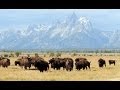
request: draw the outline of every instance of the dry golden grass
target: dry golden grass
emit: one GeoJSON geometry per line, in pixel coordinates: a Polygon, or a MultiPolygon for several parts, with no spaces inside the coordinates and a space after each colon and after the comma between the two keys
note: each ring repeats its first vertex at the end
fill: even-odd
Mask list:
{"type": "MultiPolygon", "coordinates": [[[[39,70],[25,70],[18,66],[16,66],[15,67],[14,62],[17,58],[10,58],[11,62],[11,66],[10,66],[7,68],[0,67],[0,80],[3,81],[27,81],[25,80],[30,81],[81,81],[86,80],[93,81],[98,80],[96,81],[100,80],[104,81],[105,79],[105,81],[112,80],[110,81],[114,80],[117,81],[115,80],[120,80],[120,56],[94,56],[96,55],[92,56],[77,56],[71,57],[71,55],[66,54],[62,54],[61,58],[62,57],[69,57],[73,58],[74,61],[76,59],[74,58],[80,57],[84,57],[88,59],[88,61],[91,61],[91,70],[87,69],[89,70],[83,70],[77,71],[74,66],[74,70],[70,72],[70,71],[63,70],[62,67],[60,71],[54,70],[50,68],[50,70],[46,72],[39,72],[39,70]],[[101,58],[105,59],[107,63],[107,67],[101,68],[98,67],[98,62],[97,62],[99,58],[101,58]],[[110,59],[114,59],[117,60],[116,65],[117,66],[111,65],[111,67],[108,63],[108,60],[110,59]]],[[[52,57],[48,57],[50,56],[48,55],[47,54],[45,58],[44,55],[41,55],[41,57],[42,57],[47,61],[52,57]]],[[[34,68],[33,66],[32,68],[34,68]]]]}

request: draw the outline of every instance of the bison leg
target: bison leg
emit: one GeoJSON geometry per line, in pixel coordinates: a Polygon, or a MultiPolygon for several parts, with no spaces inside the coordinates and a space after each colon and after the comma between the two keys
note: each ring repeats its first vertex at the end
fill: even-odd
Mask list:
{"type": "Polygon", "coordinates": [[[59,70],[59,68],[56,69],[59,70]]]}
{"type": "Polygon", "coordinates": [[[28,69],[26,68],[28,67],[24,66],[25,69],[28,69]]]}
{"type": "Polygon", "coordinates": [[[1,66],[5,68],[5,65],[3,65],[1,66]]]}
{"type": "Polygon", "coordinates": [[[47,71],[47,67],[46,66],[45,71],[47,71]]]}
{"type": "Polygon", "coordinates": [[[57,66],[57,70],[60,70],[59,66],[58,68],[57,66]]]}
{"type": "Polygon", "coordinates": [[[90,65],[88,66],[89,68],[90,70],[90,65]]]}
{"type": "Polygon", "coordinates": [[[40,72],[43,72],[43,70],[40,70],[40,72]]]}
{"type": "Polygon", "coordinates": [[[3,65],[2,67],[4,67],[3,65]]]}
{"type": "Polygon", "coordinates": [[[86,67],[83,67],[83,71],[85,68],[86,67]]]}
{"type": "Polygon", "coordinates": [[[68,69],[65,70],[68,71],[68,69]]]}
{"type": "Polygon", "coordinates": [[[106,64],[105,62],[105,66],[106,68],[106,64]]]}
{"type": "Polygon", "coordinates": [[[6,69],[8,67],[6,64],[6,69]]]}
{"type": "Polygon", "coordinates": [[[115,63],[114,61],[114,65],[115,67],[115,63]]]}
{"type": "Polygon", "coordinates": [[[60,66],[59,69],[60,71],[60,66]]]}

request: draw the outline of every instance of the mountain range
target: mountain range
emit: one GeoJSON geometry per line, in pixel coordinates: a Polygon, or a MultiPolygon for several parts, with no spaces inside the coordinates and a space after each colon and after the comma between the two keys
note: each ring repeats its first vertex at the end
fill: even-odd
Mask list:
{"type": "Polygon", "coordinates": [[[95,28],[93,28],[92,22],[86,17],[83,16],[79,17],[74,13],[73,14],[69,16],[65,19],[63,21],[59,20],[56,20],[56,22],[50,25],[38,24],[30,25],[24,30],[1,30],[0,33],[0,49],[8,49],[12,50],[26,49],[75,49],[77,50],[83,48],[120,48],[120,31],[118,30],[108,31],[110,30],[104,31],[100,30],[95,28]]]}

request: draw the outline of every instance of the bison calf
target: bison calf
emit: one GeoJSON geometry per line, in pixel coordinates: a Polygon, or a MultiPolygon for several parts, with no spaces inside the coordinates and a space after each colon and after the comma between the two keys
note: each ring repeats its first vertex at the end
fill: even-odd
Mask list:
{"type": "Polygon", "coordinates": [[[115,60],[109,60],[109,65],[114,64],[115,67],[115,60]]]}

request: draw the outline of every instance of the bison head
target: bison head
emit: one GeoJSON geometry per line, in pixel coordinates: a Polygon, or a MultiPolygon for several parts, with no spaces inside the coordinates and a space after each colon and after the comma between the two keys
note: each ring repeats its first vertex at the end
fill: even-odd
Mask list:
{"type": "Polygon", "coordinates": [[[10,59],[7,59],[7,63],[9,67],[10,65],[10,59]]]}

